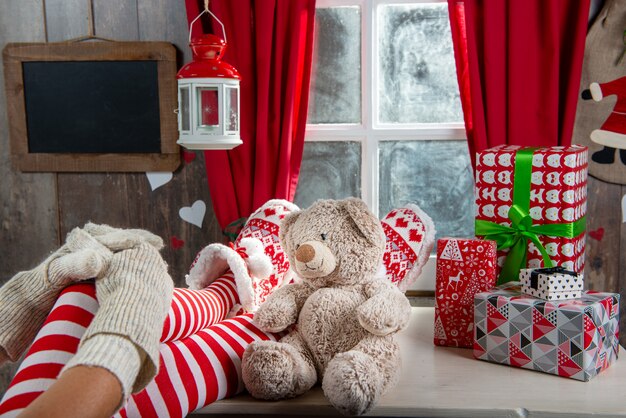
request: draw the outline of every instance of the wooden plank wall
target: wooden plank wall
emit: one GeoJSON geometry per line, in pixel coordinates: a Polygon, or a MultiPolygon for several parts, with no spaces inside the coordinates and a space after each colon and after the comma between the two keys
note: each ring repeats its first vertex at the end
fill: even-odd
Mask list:
{"type": "MultiPolygon", "coordinates": [[[[213,211],[207,185],[203,153],[195,153],[195,159],[189,163],[183,162],[170,182],[152,192],[146,174],[104,173],[38,173],[26,174],[12,170],[9,157],[4,80],[0,67],[0,285],[17,272],[32,267],[60,245],[68,231],[89,221],[122,227],[145,228],[161,236],[167,244],[162,253],[170,268],[170,272],[178,286],[184,286],[184,275],[198,250],[209,243],[222,241],[222,236],[213,211]],[[202,229],[183,221],[178,214],[180,208],[192,205],[197,200],[205,201],[207,208],[202,229]],[[184,241],[184,247],[175,250],[170,245],[172,236],[184,241]]],[[[187,45],[187,23],[184,3],[177,0],[93,0],[94,35],[105,38],[132,41],[143,40],[172,42],[177,48],[179,67],[192,58],[187,45]]],[[[0,5],[0,50],[9,42],[54,42],[89,35],[89,0],[1,0],[0,5]]],[[[10,364],[0,368],[0,394],[4,393],[17,365],[10,364]]]]}
{"type": "MultiPolygon", "coordinates": [[[[621,294],[620,309],[620,328],[626,331],[626,225],[623,221],[626,215],[621,205],[622,199],[626,199],[626,186],[607,183],[589,176],[588,191],[588,202],[585,279],[585,284],[588,289],[616,292],[621,294]]],[[[620,339],[622,346],[626,346],[626,332],[621,332],[620,339]]]]}

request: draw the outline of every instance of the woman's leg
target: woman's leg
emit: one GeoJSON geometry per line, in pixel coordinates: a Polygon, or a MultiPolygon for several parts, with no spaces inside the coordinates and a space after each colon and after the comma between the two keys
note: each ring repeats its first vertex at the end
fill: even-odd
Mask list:
{"type": "MultiPolygon", "coordinates": [[[[240,358],[247,345],[253,341],[276,340],[278,336],[264,333],[254,326],[250,315],[241,315],[215,324],[181,340],[162,343],[160,347],[160,369],[155,379],[142,391],[131,396],[123,411],[118,412],[118,416],[182,416],[215,400],[234,395],[243,389],[240,380],[240,358]]],[[[71,285],[60,296],[24,360],[0,404],[0,416],[15,416],[53,385],[60,371],[76,352],[80,340],[98,309],[94,284],[71,285]]],[[[215,297],[224,293],[220,278],[204,290],[192,292],[215,297]]],[[[175,289],[174,299],[182,297],[189,291],[184,289],[175,289]]],[[[169,316],[176,309],[174,301],[169,316]]],[[[228,284],[232,279],[224,278],[228,284]]]]}

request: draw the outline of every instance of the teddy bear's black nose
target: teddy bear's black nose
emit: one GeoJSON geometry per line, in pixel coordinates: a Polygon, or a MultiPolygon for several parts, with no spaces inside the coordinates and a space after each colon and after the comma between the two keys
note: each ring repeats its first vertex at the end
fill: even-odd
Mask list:
{"type": "Polygon", "coordinates": [[[305,263],[309,262],[315,258],[315,249],[309,244],[302,244],[297,250],[295,255],[297,260],[303,263],[305,263]]]}

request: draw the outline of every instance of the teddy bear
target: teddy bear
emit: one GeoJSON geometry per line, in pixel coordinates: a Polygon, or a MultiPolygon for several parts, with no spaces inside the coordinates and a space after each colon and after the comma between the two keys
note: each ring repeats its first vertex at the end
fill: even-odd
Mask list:
{"type": "Polygon", "coordinates": [[[278,341],[253,342],[245,350],[242,361],[242,376],[245,386],[252,396],[259,399],[276,400],[298,396],[306,392],[317,383],[321,383],[323,392],[331,404],[345,415],[361,415],[373,407],[384,392],[396,384],[401,366],[400,349],[393,336],[407,325],[410,315],[410,304],[402,292],[384,277],[376,274],[381,264],[385,243],[385,236],[380,222],[360,199],[349,198],[344,200],[318,200],[306,210],[292,212],[285,217],[280,228],[279,237],[299,281],[283,286],[270,295],[254,315],[254,322],[263,330],[269,332],[289,332],[278,341]]]}

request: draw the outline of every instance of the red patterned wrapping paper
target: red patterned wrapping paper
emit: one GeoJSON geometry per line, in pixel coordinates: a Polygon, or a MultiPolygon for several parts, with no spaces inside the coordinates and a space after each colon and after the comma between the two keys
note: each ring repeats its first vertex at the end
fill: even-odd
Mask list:
{"type": "MultiPolygon", "coordinates": [[[[573,145],[568,147],[559,146],[539,148],[533,153],[529,212],[534,224],[559,224],[573,222],[585,217],[587,204],[587,147],[573,145]]],[[[477,153],[475,178],[476,220],[484,220],[510,226],[511,222],[507,216],[512,203],[513,193],[515,153],[524,147],[512,145],[503,145],[477,153]]],[[[538,236],[555,265],[561,265],[568,269],[581,273],[584,269],[585,232],[573,238],[538,236]]],[[[529,241],[527,257],[527,267],[532,268],[544,267],[542,256],[534,244],[529,241]]],[[[509,249],[498,250],[498,264],[501,269],[509,249]]]]}
{"type": "Polygon", "coordinates": [[[473,344],[473,311],[474,295],[493,288],[496,282],[496,241],[474,239],[440,238],[437,243],[436,293],[435,306],[434,345],[472,348],[473,344]]]}

